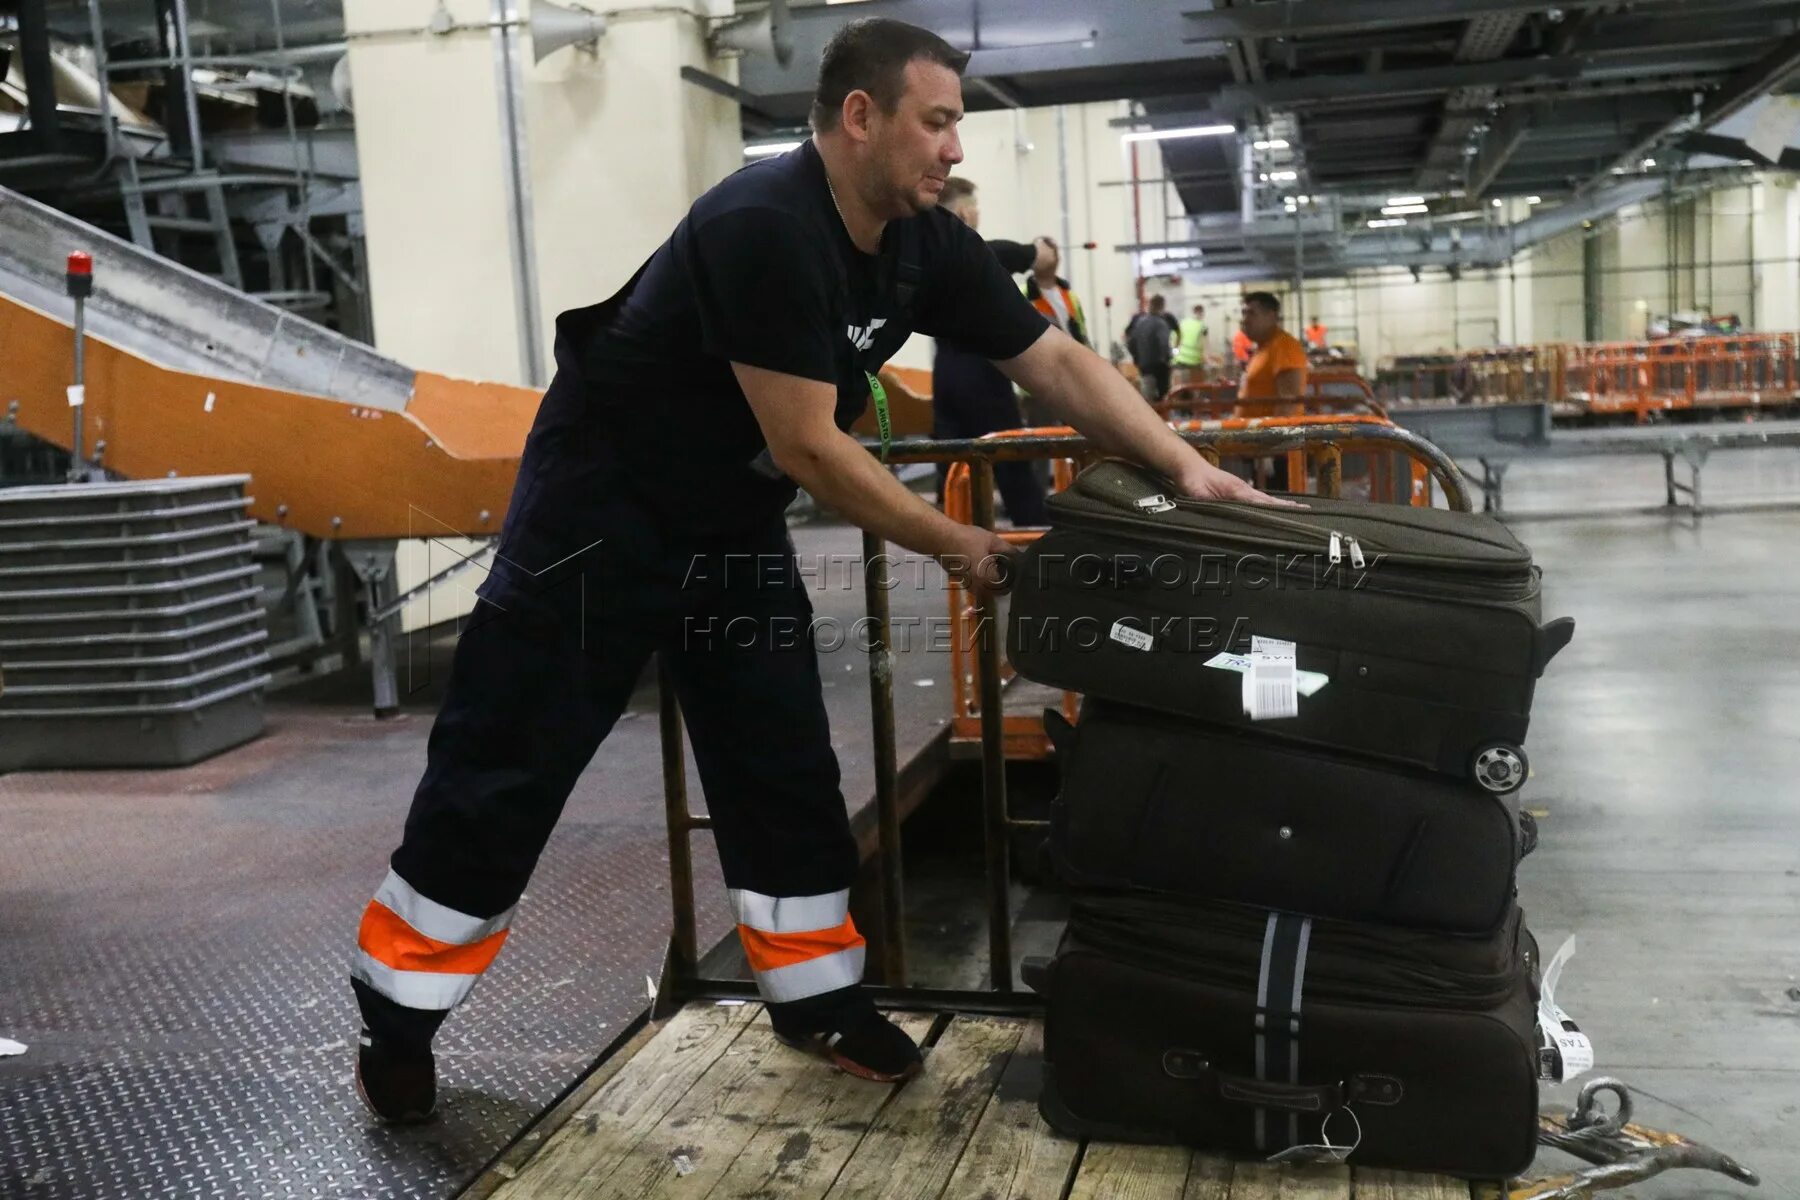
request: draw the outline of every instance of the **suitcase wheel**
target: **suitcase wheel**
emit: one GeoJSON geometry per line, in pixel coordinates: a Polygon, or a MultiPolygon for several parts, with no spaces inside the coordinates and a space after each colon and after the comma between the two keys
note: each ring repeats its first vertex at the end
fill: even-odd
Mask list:
{"type": "Polygon", "coordinates": [[[1506,743],[1500,743],[1486,746],[1474,756],[1471,772],[1479,785],[1490,792],[1502,795],[1517,791],[1524,783],[1529,771],[1528,760],[1522,748],[1506,743]]]}

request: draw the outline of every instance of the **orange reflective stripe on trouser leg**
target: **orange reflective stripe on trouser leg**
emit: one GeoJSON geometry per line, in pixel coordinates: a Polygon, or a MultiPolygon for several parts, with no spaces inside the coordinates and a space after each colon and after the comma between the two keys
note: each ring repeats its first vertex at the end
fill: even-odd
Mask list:
{"type": "Polygon", "coordinates": [[[463,1000],[478,978],[494,960],[506,938],[513,910],[486,918],[471,916],[431,900],[414,890],[395,872],[391,871],[362,917],[351,974],[394,1003],[417,1009],[446,1010],[463,1000]]]}
{"type": "Polygon", "coordinates": [[[737,930],[764,999],[776,1002],[796,1000],[854,985],[861,981],[866,944],[847,915],[841,924],[830,928],[784,933],[776,933],[741,924],[737,930]]]}

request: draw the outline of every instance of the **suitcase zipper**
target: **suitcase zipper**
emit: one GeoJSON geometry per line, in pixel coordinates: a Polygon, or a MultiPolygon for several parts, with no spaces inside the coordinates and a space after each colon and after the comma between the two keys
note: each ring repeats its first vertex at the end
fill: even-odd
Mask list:
{"type": "MultiPolygon", "coordinates": [[[[1368,575],[1366,585],[1371,592],[1432,600],[1450,600],[1511,610],[1539,593],[1536,572],[1527,569],[1518,581],[1502,581],[1486,575],[1479,584],[1465,579],[1444,580],[1429,567],[1416,567],[1398,563],[1386,574],[1368,575]],[[1416,587],[1395,586],[1392,570],[1412,573],[1416,587]]],[[[1128,533],[1135,539],[1161,545],[1179,553],[1241,552],[1245,547],[1228,545],[1229,533],[1215,538],[1210,543],[1178,541],[1176,528],[1164,526],[1151,531],[1147,524],[1115,509],[1100,511],[1064,510],[1062,526],[1095,525],[1128,533]]],[[[1358,539],[1349,539],[1357,542],[1350,562],[1355,568],[1363,550],[1358,539]]],[[[1330,556],[1331,545],[1328,538],[1327,557],[1334,566],[1339,560],[1330,556]]],[[[1308,526],[1307,533],[1315,539],[1319,531],[1308,526]]],[[[1306,577],[1317,582],[1316,573],[1306,577]]]]}

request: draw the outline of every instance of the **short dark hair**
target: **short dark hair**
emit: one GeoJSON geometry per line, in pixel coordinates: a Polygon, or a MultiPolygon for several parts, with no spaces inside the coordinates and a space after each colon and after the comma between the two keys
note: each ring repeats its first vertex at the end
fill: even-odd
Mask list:
{"type": "Polygon", "coordinates": [[[953,175],[947,178],[940,192],[939,205],[952,205],[974,196],[977,189],[976,185],[967,178],[953,175]]]}
{"type": "Polygon", "coordinates": [[[1205,310],[1205,306],[1202,304],[1196,304],[1194,307],[1194,311],[1198,314],[1203,314],[1205,310]]]}
{"type": "Polygon", "coordinates": [[[1149,308],[1153,311],[1161,309],[1166,303],[1165,298],[1160,294],[1154,294],[1149,299],[1149,308]]]}
{"type": "Polygon", "coordinates": [[[1242,299],[1242,303],[1256,306],[1279,317],[1282,310],[1281,301],[1276,295],[1263,291],[1246,292],[1242,299]]]}
{"type": "Polygon", "coordinates": [[[920,27],[887,18],[865,18],[850,22],[832,36],[824,51],[810,117],[812,129],[823,132],[837,127],[844,99],[853,91],[867,91],[884,113],[894,113],[905,90],[904,69],[917,58],[943,65],[961,76],[970,55],[955,48],[938,35],[920,27]]]}

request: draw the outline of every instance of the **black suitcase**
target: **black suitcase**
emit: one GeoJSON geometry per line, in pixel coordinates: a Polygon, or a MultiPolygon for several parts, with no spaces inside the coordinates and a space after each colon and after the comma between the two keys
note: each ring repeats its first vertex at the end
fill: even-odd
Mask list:
{"type": "Polygon", "coordinates": [[[1233,906],[1184,904],[1146,896],[1079,899],[1055,960],[1029,963],[1025,979],[1047,997],[1042,1115],[1058,1133],[1116,1141],[1165,1142],[1267,1158],[1300,1146],[1356,1147],[1342,1160],[1358,1165],[1502,1180],[1526,1170],[1536,1153],[1536,947],[1515,907],[1496,935],[1478,939],[1321,921],[1233,906]]]}
{"type": "Polygon", "coordinates": [[[1176,499],[1167,484],[1136,467],[1109,459],[1086,469],[1069,489],[1049,498],[1053,528],[1028,549],[1013,586],[1008,642],[1017,673],[1039,683],[1210,721],[1247,726],[1235,656],[1249,653],[1252,635],[1296,644],[1298,670],[1326,675],[1324,687],[1300,700],[1298,716],[1252,723],[1259,732],[1383,758],[1475,780],[1493,792],[1515,791],[1527,774],[1522,748],[1535,680],[1574,632],[1569,618],[1541,624],[1538,576],[1527,549],[1494,518],[1445,510],[1304,497],[1307,509],[1176,499]]]}
{"type": "Polygon", "coordinates": [[[1493,795],[1436,774],[1357,760],[1089,698],[1073,728],[1054,710],[1045,713],[1062,779],[1051,815],[1050,855],[1057,876],[1077,887],[1136,888],[1282,909],[1314,916],[1483,934],[1493,931],[1513,908],[1515,868],[1523,849],[1517,795],[1493,795]]]}

